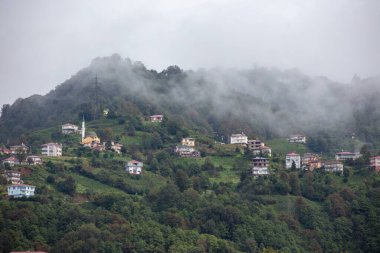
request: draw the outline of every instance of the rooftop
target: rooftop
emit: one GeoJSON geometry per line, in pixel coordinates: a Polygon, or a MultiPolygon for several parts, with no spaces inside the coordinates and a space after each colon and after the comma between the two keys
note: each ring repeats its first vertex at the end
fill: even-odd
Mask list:
{"type": "Polygon", "coordinates": [[[290,152],[292,153],[288,153],[287,156],[298,156],[300,155],[294,152],[290,152]]]}

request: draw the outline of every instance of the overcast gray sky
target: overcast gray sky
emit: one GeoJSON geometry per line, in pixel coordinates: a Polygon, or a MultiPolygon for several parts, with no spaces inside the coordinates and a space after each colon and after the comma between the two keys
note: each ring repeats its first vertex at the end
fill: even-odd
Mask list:
{"type": "Polygon", "coordinates": [[[334,80],[349,82],[355,73],[362,77],[380,75],[380,1],[374,0],[218,0],[122,0],[118,1],[76,0],[36,0],[30,1],[0,0],[0,104],[13,103],[16,98],[29,96],[33,94],[44,94],[90,63],[93,58],[118,53],[122,56],[141,61],[149,68],[160,70],[174,64],[186,69],[221,67],[249,68],[255,65],[284,69],[297,68],[309,75],[324,75],[334,80]]]}

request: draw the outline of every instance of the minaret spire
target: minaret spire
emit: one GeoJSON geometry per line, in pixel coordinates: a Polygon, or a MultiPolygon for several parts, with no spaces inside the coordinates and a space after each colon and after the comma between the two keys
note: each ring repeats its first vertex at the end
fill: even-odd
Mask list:
{"type": "Polygon", "coordinates": [[[83,114],[82,125],[81,133],[82,135],[82,142],[85,137],[85,121],[84,116],[83,114]]]}

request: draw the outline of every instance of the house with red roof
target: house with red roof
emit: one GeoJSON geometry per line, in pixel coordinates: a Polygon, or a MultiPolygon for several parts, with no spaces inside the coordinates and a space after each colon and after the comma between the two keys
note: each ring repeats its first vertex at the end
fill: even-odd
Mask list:
{"type": "Polygon", "coordinates": [[[12,154],[17,154],[15,153],[22,152],[27,153],[29,148],[29,147],[24,144],[24,143],[19,144],[21,145],[15,145],[10,147],[10,149],[12,152],[12,154]]]}
{"type": "Polygon", "coordinates": [[[12,154],[12,151],[11,150],[6,148],[1,148],[0,146],[0,154],[8,155],[12,154]]]}
{"type": "Polygon", "coordinates": [[[287,169],[290,169],[292,166],[293,162],[294,162],[297,169],[301,168],[301,159],[300,155],[294,152],[293,152],[286,154],[285,165],[287,169]]]}
{"type": "Polygon", "coordinates": [[[376,172],[380,171],[380,156],[373,156],[375,157],[370,157],[370,167],[374,168],[376,172]]]}
{"type": "Polygon", "coordinates": [[[12,156],[3,160],[2,161],[2,162],[4,165],[8,163],[9,165],[9,166],[13,167],[16,164],[20,164],[19,160],[15,157],[12,156]]]}
{"type": "Polygon", "coordinates": [[[138,175],[142,173],[143,166],[143,162],[141,162],[136,160],[132,160],[128,162],[125,167],[126,170],[129,174],[138,175]]]}
{"type": "Polygon", "coordinates": [[[150,121],[153,122],[162,122],[164,116],[162,115],[151,115],[150,117],[150,121]]]}
{"type": "Polygon", "coordinates": [[[355,160],[361,157],[361,154],[357,152],[347,152],[341,151],[343,152],[337,152],[335,156],[335,159],[341,161],[348,160],[350,159],[355,160]]]}

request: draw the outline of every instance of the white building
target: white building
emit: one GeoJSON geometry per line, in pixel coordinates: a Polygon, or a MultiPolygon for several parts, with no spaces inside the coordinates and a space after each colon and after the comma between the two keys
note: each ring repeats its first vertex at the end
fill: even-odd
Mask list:
{"type": "Polygon", "coordinates": [[[62,133],[65,134],[73,134],[78,133],[78,131],[79,127],[75,125],[68,123],[63,125],[62,126],[62,133]]]}
{"type": "Polygon", "coordinates": [[[42,164],[42,159],[38,156],[34,156],[34,155],[32,156],[27,156],[26,160],[28,163],[31,162],[31,164],[35,165],[42,164]]]}
{"type": "Polygon", "coordinates": [[[12,185],[21,184],[24,182],[21,179],[21,173],[17,171],[7,171],[6,170],[5,175],[7,182],[10,182],[12,185]]]}
{"type": "Polygon", "coordinates": [[[271,148],[267,146],[259,146],[259,147],[252,150],[253,154],[257,156],[262,155],[266,155],[270,157],[271,157],[271,148]]]}
{"type": "Polygon", "coordinates": [[[182,157],[198,157],[200,156],[200,152],[196,150],[192,147],[186,146],[176,146],[175,153],[182,157]]]}
{"type": "Polygon", "coordinates": [[[11,197],[17,198],[22,197],[29,197],[34,196],[35,188],[35,186],[22,184],[18,184],[20,185],[10,185],[6,188],[8,188],[8,196],[11,197]]]}
{"type": "Polygon", "coordinates": [[[183,138],[181,142],[181,143],[183,146],[187,146],[194,147],[195,145],[195,138],[183,138]]]}
{"type": "Polygon", "coordinates": [[[343,162],[338,161],[334,160],[336,161],[326,161],[323,163],[324,169],[325,171],[330,172],[343,172],[344,167],[342,163],[343,162]]]}
{"type": "Polygon", "coordinates": [[[163,118],[163,115],[151,115],[150,117],[150,121],[153,122],[162,122],[163,118]]]}
{"type": "Polygon", "coordinates": [[[260,157],[256,157],[255,159],[254,157],[252,164],[253,164],[252,173],[255,176],[269,175],[269,171],[268,166],[269,168],[269,160],[266,158],[260,157]]]}
{"type": "Polygon", "coordinates": [[[20,164],[20,163],[17,158],[12,156],[12,157],[7,158],[2,161],[2,162],[4,165],[6,164],[10,164],[8,165],[12,167],[16,164],[20,164]]]}
{"type": "Polygon", "coordinates": [[[290,169],[292,166],[293,162],[294,162],[297,169],[300,168],[301,168],[301,159],[300,155],[294,152],[290,153],[289,152],[286,156],[286,164],[285,164],[287,169],[290,169]]]}
{"type": "Polygon", "coordinates": [[[24,144],[24,143],[19,144],[21,145],[15,145],[10,147],[10,149],[12,152],[12,154],[17,154],[15,153],[22,152],[27,153],[29,148],[29,147],[24,144]]]}
{"type": "Polygon", "coordinates": [[[248,142],[248,137],[243,133],[239,134],[232,134],[230,137],[230,144],[247,144],[248,142]]]}
{"type": "Polygon", "coordinates": [[[361,157],[361,154],[357,152],[338,152],[337,154],[336,152],[335,158],[336,160],[340,160],[341,161],[350,159],[355,160],[361,157]]]}
{"type": "Polygon", "coordinates": [[[134,160],[132,160],[128,162],[125,167],[126,170],[129,174],[138,175],[142,173],[143,166],[143,162],[141,162],[134,160]]]}
{"type": "Polygon", "coordinates": [[[297,134],[293,134],[295,135],[291,135],[288,139],[289,142],[292,143],[304,143],[302,144],[306,143],[306,137],[305,135],[297,134]]]}
{"type": "Polygon", "coordinates": [[[42,145],[42,155],[49,156],[62,156],[62,144],[54,143],[47,143],[42,145]]]}

